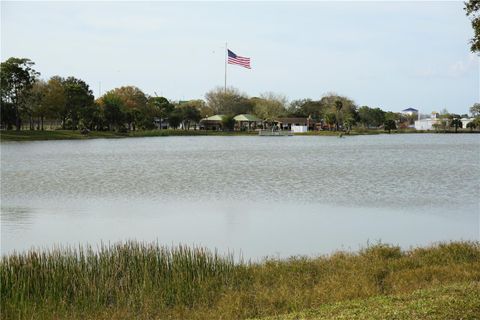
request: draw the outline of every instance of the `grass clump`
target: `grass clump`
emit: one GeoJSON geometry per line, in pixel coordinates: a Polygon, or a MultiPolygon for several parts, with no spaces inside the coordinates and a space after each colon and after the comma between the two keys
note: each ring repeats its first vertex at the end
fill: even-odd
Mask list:
{"type": "MultiPolygon", "coordinates": [[[[412,301],[417,296],[411,294],[416,290],[471,290],[479,289],[464,284],[480,282],[480,242],[453,242],[405,251],[396,246],[381,244],[369,246],[356,253],[340,252],[316,258],[298,257],[283,260],[270,258],[260,262],[234,262],[232,256],[222,256],[201,248],[180,247],[168,248],[155,244],[128,242],[102,247],[95,251],[91,247],[61,248],[49,251],[32,251],[3,257],[0,265],[1,303],[2,319],[53,318],[84,319],[242,319],[284,315],[351,301],[385,304],[388,312],[401,300],[392,300],[391,295],[404,295],[412,301]]],[[[458,299],[470,299],[470,293],[458,299]]]]}

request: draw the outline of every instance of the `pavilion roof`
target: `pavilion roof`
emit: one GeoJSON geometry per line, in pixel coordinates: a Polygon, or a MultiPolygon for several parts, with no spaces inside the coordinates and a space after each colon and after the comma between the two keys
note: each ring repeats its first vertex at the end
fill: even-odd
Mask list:
{"type": "Polygon", "coordinates": [[[215,115],[208,117],[203,120],[212,121],[222,121],[224,119],[225,115],[215,115]]]}
{"type": "Polygon", "coordinates": [[[256,116],[252,114],[240,114],[236,116],[235,115],[234,120],[239,121],[257,122],[262,121],[261,119],[260,119],[256,116]]]}

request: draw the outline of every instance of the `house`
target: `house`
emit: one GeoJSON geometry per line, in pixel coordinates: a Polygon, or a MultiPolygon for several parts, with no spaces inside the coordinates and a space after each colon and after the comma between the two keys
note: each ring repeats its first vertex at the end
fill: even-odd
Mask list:
{"type": "Polygon", "coordinates": [[[418,114],[418,110],[413,108],[408,108],[401,111],[401,113],[405,115],[412,116],[417,116],[418,114]]]}

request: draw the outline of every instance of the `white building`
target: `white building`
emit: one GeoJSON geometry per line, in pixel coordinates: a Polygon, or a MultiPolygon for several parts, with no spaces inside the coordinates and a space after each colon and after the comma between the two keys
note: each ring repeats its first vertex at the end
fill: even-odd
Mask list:
{"type": "Polygon", "coordinates": [[[291,127],[291,131],[295,133],[303,133],[308,131],[308,126],[304,125],[292,125],[291,127]]]}
{"type": "Polygon", "coordinates": [[[416,120],[414,126],[416,130],[434,130],[434,124],[440,123],[440,119],[438,117],[438,113],[434,112],[433,112],[429,118],[422,119],[416,120]]]}
{"type": "Polygon", "coordinates": [[[473,121],[476,118],[462,118],[460,119],[462,123],[462,128],[467,128],[467,124],[473,121]]]}

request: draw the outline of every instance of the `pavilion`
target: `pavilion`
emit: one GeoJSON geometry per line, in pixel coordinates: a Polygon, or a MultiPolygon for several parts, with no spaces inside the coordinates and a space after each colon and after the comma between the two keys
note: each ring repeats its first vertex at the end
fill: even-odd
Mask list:
{"type": "Polygon", "coordinates": [[[241,128],[246,128],[247,130],[251,130],[252,123],[254,126],[261,125],[264,121],[258,118],[258,117],[252,114],[240,114],[236,116],[235,115],[234,119],[238,124],[239,131],[243,129],[241,128]]]}

